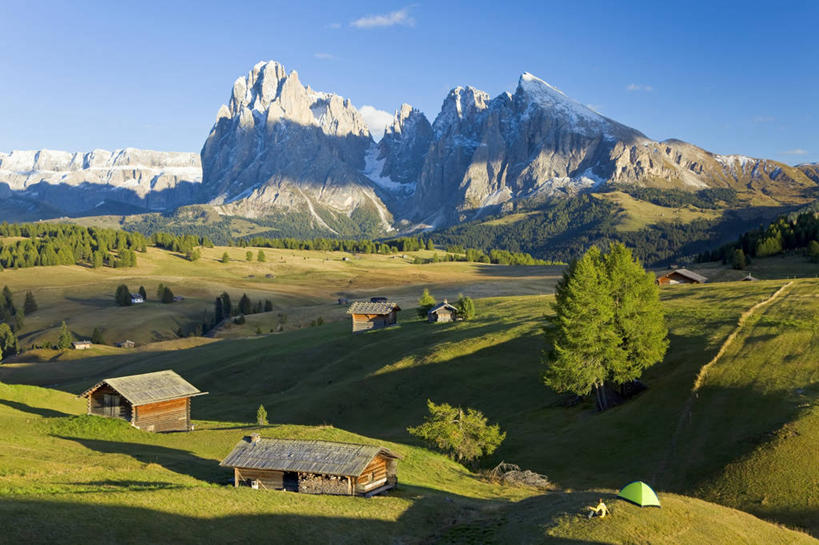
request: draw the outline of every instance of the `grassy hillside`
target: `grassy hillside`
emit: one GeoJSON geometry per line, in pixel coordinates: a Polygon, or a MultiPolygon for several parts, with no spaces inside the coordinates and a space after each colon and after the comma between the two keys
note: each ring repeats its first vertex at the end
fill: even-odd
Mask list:
{"type": "Polygon", "coordinates": [[[246,248],[202,248],[202,259],[193,263],[176,254],[155,248],[138,255],[138,267],[123,269],[95,269],[79,266],[60,266],[0,271],[0,287],[7,284],[21,307],[26,289],[34,293],[41,310],[26,318],[21,337],[23,347],[56,341],[61,320],[65,320],[76,337],[88,338],[95,327],[103,328],[106,341],[111,344],[129,338],[139,345],[176,338],[180,328],[185,332],[200,324],[205,311],[213,312],[214,297],[227,290],[236,305],[243,292],[253,300],[272,299],[274,311],[253,318],[254,328],[260,324],[267,333],[281,322],[280,314],[286,314],[285,330],[306,326],[320,315],[325,320],[345,318],[344,309],[337,305],[338,297],[367,297],[380,294],[385,289],[402,304],[412,304],[424,286],[430,286],[438,295],[455,298],[460,291],[478,297],[493,294],[549,293],[561,271],[556,267],[512,267],[460,262],[412,265],[414,256],[431,257],[433,252],[410,252],[406,256],[354,255],[340,252],[300,251],[265,249],[266,263],[255,262],[257,249],[253,248],[254,262],[246,262],[246,248]],[[113,296],[117,285],[126,283],[133,292],[143,285],[148,293],[148,303],[127,307],[116,307],[113,296]],[[162,282],[185,299],[181,302],[165,305],[157,301],[155,289],[162,282]],[[226,250],[232,260],[225,265],[218,261],[226,250]]]}
{"type": "MultiPolygon", "coordinates": [[[[68,394],[52,390],[0,384],[0,517],[4,539],[12,543],[183,543],[244,542],[263,538],[265,543],[571,543],[575,542],[620,543],[641,539],[656,543],[748,543],[817,543],[810,538],[730,509],[671,494],[661,494],[663,509],[642,510],[611,498],[612,492],[556,492],[536,497],[531,490],[489,484],[440,455],[403,444],[385,443],[404,457],[399,466],[400,487],[387,496],[370,499],[263,492],[229,487],[230,472],[219,467],[218,462],[249,429],[230,422],[197,422],[196,432],[158,435],[138,431],[122,422],[78,415],[84,404],[68,394]],[[602,493],[614,510],[614,517],[600,521],[581,518],[585,506],[602,493]]],[[[281,425],[262,429],[264,436],[312,438],[366,442],[373,440],[334,428],[281,425]]]]}
{"type": "MultiPolygon", "coordinates": [[[[555,395],[541,384],[540,352],[548,346],[542,334],[543,317],[550,312],[551,295],[478,299],[478,320],[464,323],[432,325],[413,319],[410,310],[404,312],[398,328],[352,337],[346,320],[261,337],[198,341],[185,339],[186,346],[165,345],[134,352],[122,351],[69,361],[47,361],[7,364],[0,367],[0,380],[47,385],[78,393],[101,377],[172,368],[211,394],[194,402],[194,417],[217,421],[251,422],[260,403],[267,407],[272,422],[315,426],[328,424],[374,438],[402,443],[412,441],[405,428],[423,420],[426,398],[478,408],[509,433],[504,444],[485,466],[504,460],[545,473],[560,486],[570,488],[615,488],[639,478],[682,493],[702,492],[719,501],[718,487],[742,487],[742,480],[717,479],[719,471],[728,471],[758,448],[762,454],[778,447],[770,441],[784,425],[810,426],[812,419],[801,423],[799,404],[816,403],[815,360],[801,362],[790,355],[811,342],[801,316],[817,315],[819,300],[807,296],[817,291],[818,281],[798,280],[775,306],[764,308],[765,313],[781,308],[797,317],[787,322],[776,322],[760,342],[774,342],[775,331],[791,329],[790,350],[776,353],[777,343],[755,365],[765,365],[771,376],[761,383],[736,370],[747,381],[738,397],[727,396],[728,388],[716,390],[714,406],[694,404],[695,423],[702,427],[676,431],[690,403],[691,389],[702,366],[711,359],[734,328],[741,314],[782,287],[782,281],[673,287],[662,292],[671,332],[671,346],[666,360],[650,369],[643,378],[649,389],[631,401],[600,415],[588,401],[567,408],[568,398],[555,395]],[[765,391],[775,377],[788,383],[784,390],[765,391]],[[753,407],[753,424],[746,423],[749,402],[753,407]],[[672,442],[692,448],[669,452],[672,442]],[[789,365],[804,366],[798,374],[789,365]],[[790,395],[798,388],[806,393],[790,395]]],[[[764,516],[808,528],[816,512],[814,498],[819,454],[815,451],[804,454],[805,469],[780,474],[794,488],[809,486],[800,498],[784,496],[776,509],[754,511],[764,516]]],[[[727,494],[725,504],[749,506],[727,494]]],[[[744,369],[737,363],[726,363],[727,369],[744,369]]],[[[698,401],[706,402],[708,389],[704,389],[698,401]]],[[[243,330],[252,335],[252,323],[243,330]]]]}

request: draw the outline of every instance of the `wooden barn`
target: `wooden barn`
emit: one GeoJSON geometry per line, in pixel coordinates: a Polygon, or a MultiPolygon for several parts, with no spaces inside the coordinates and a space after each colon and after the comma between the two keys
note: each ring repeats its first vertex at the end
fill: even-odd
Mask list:
{"type": "Polygon", "coordinates": [[[701,275],[685,269],[675,269],[657,278],[657,284],[661,285],[684,284],[699,284],[707,282],[707,278],[701,275]]]}
{"type": "Polygon", "coordinates": [[[397,485],[397,461],[401,458],[385,447],[347,443],[311,440],[267,439],[254,434],[239,442],[233,450],[219,465],[234,468],[234,487],[247,486],[260,489],[282,490],[312,494],[325,494],[369,497],[387,491],[397,485]]]}
{"type": "Polygon", "coordinates": [[[86,350],[91,348],[93,344],[89,341],[85,340],[78,340],[80,341],[76,341],[72,342],[72,348],[76,350],[86,350]]]}
{"type": "Polygon", "coordinates": [[[458,312],[457,308],[449,303],[445,298],[442,302],[436,305],[428,311],[427,316],[429,322],[452,322],[457,320],[458,312]]]}
{"type": "Polygon", "coordinates": [[[201,392],[173,371],[167,370],[151,373],[105,379],[78,396],[87,398],[87,414],[123,419],[140,429],[151,432],[188,431],[192,429],[190,416],[191,398],[204,395],[208,392],[201,392]]]}
{"type": "Polygon", "coordinates": [[[397,323],[397,312],[401,310],[397,303],[391,302],[366,302],[358,301],[352,303],[347,312],[352,315],[352,329],[353,333],[361,332],[389,327],[397,323]]]}

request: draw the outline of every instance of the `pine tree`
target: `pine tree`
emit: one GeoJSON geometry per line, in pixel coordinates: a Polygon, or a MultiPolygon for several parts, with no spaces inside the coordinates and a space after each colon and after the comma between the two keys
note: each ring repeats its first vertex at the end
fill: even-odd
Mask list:
{"type": "Polygon", "coordinates": [[[238,306],[238,310],[240,314],[246,315],[252,313],[251,302],[246,293],[243,293],[238,306]]]}
{"type": "Polygon", "coordinates": [[[248,250],[247,252],[246,250],[246,260],[247,262],[251,262],[253,258],[253,254],[252,251],[248,250]]]}
{"type": "Polygon", "coordinates": [[[264,251],[260,249],[257,254],[257,261],[260,262],[264,262],[266,261],[266,257],[264,251]]]}
{"type": "Polygon", "coordinates": [[[475,314],[475,308],[473,300],[470,297],[459,294],[459,298],[456,304],[458,311],[458,318],[462,320],[470,320],[474,318],[475,314]]]}
{"type": "Polygon", "coordinates": [[[101,328],[95,327],[92,333],[91,339],[90,339],[93,344],[97,344],[101,345],[106,344],[101,328]]]}
{"type": "Polygon", "coordinates": [[[145,286],[140,286],[138,291],[140,295],[143,299],[145,301],[147,301],[147,293],[145,288],[143,287],[145,286]]]}
{"type": "Polygon", "coordinates": [[[602,257],[598,248],[592,246],[581,258],[572,263],[556,286],[554,307],[556,314],[554,322],[557,327],[549,363],[544,376],[545,383],[557,392],[572,392],[578,395],[586,395],[594,388],[598,406],[602,411],[607,405],[603,388],[607,375],[606,363],[611,360],[618,341],[613,323],[614,307],[611,292],[602,257]]]}
{"type": "Polygon", "coordinates": [[[19,352],[19,343],[17,337],[8,324],[4,323],[0,323],[0,359],[13,355],[19,352]]]}
{"type": "Polygon", "coordinates": [[[233,314],[233,310],[231,300],[229,295],[227,292],[223,292],[221,296],[222,302],[222,308],[224,317],[227,318],[231,317],[233,314]]]}
{"type": "Polygon", "coordinates": [[[117,305],[122,306],[127,306],[131,305],[131,295],[129,289],[126,284],[122,284],[117,287],[115,294],[115,300],[117,305]]]}
{"type": "Polygon", "coordinates": [[[744,252],[741,248],[738,248],[733,251],[731,259],[731,267],[737,270],[743,270],[746,266],[746,258],[744,252]]]}
{"type": "Polygon", "coordinates": [[[424,288],[421,296],[418,301],[419,307],[418,305],[417,311],[420,318],[426,319],[428,311],[436,304],[435,298],[430,294],[428,289],[424,288]]]}
{"type": "Polygon", "coordinates": [[[38,306],[36,302],[35,298],[32,292],[28,290],[25,295],[24,305],[23,309],[26,316],[32,314],[38,310],[38,306]]]}
{"type": "Polygon", "coordinates": [[[273,309],[273,305],[271,300],[270,299],[266,299],[264,303],[264,312],[271,312],[273,309]]]}
{"type": "Polygon", "coordinates": [[[230,261],[230,257],[227,251],[225,251],[222,256],[221,259],[221,263],[225,264],[229,262],[230,261]]]}
{"type": "Polygon", "coordinates": [[[416,427],[407,428],[409,433],[428,442],[460,462],[470,462],[482,456],[492,454],[503,441],[506,435],[497,425],[488,425],[486,417],[479,411],[472,409],[464,409],[444,403],[437,405],[431,401],[427,400],[429,414],[424,423],[416,427]]]}
{"type": "Polygon", "coordinates": [[[174,302],[174,295],[172,291],[167,285],[164,289],[161,299],[161,302],[165,304],[172,303],[174,302]]]}
{"type": "Polygon", "coordinates": [[[268,415],[266,410],[263,405],[260,404],[259,408],[257,410],[256,420],[258,426],[268,426],[268,415]]]}
{"type": "Polygon", "coordinates": [[[614,325],[618,343],[612,359],[607,362],[608,374],[606,379],[618,385],[635,380],[640,377],[645,369],[663,359],[668,346],[668,335],[663,308],[660,302],[659,291],[654,274],[646,272],[638,260],[634,259],[630,250],[620,243],[611,244],[609,252],[604,259],[614,307],[614,325]]]}
{"type": "Polygon", "coordinates": [[[157,300],[161,300],[165,290],[165,287],[163,283],[160,283],[157,288],[156,294],[157,300]]]}
{"type": "Polygon", "coordinates": [[[66,323],[63,321],[61,325],[60,333],[58,338],[57,345],[57,349],[66,349],[71,348],[73,340],[73,336],[67,327],[66,323]]]}
{"type": "Polygon", "coordinates": [[[544,379],[545,383],[558,392],[571,392],[583,396],[595,389],[598,408],[604,411],[608,406],[604,386],[607,381],[618,385],[638,379],[646,368],[662,360],[668,347],[667,330],[654,275],[646,272],[625,246],[619,243],[611,245],[609,253],[605,256],[594,246],[570,266],[556,287],[555,316],[553,322],[556,327],[553,345],[544,379]]]}

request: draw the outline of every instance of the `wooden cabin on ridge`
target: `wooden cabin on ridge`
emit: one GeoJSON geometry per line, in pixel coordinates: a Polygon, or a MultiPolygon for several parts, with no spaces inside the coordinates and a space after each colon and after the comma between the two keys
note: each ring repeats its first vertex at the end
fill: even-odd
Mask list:
{"type": "Polygon", "coordinates": [[[443,301],[430,309],[427,314],[428,322],[452,322],[457,320],[458,314],[458,309],[454,306],[448,303],[448,302],[445,298],[443,301]]]}
{"type": "Polygon", "coordinates": [[[389,327],[397,323],[397,312],[401,310],[397,303],[384,301],[372,302],[367,302],[357,301],[352,303],[347,312],[352,315],[352,329],[353,333],[361,332],[389,327]]]}
{"type": "Polygon", "coordinates": [[[675,269],[657,278],[657,284],[661,286],[665,285],[682,284],[699,284],[704,283],[708,280],[706,277],[683,268],[684,269],[675,269]]]}
{"type": "Polygon", "coordinates": [[[377,446],[314,440],[299,440],[262,438],[256,433],[240,441],[220,465],[234,469],[234,487],[247,486],[259,489],[282,490],[312,494],[363,496],[369,497],[397,486],[397,462],[400,457],[386,448],[377,446]]]}
{"type": "Polygon", "coordinates": [[[192,429],[190,415],[190,398],[207,394],[200,391],[173,371],[167,370],[151,373],[105,379],[78,396],[87,398],[87,414],[122,419],[129,422],[135,427],[148,432],[187,431],[192,429]]]}

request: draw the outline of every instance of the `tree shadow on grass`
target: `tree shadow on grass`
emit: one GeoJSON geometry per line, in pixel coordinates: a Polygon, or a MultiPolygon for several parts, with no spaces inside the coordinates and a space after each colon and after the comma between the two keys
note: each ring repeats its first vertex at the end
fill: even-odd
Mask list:
{"type": "Polygon", "coordinates": [[[19,402],[4,399],[0,399],[0,405],[5,405],[11,408],[19,411],[28,413],[46,418],[62,417],[69,416],[69,413],[67,413],[47,408],[36,407],[19,402]]]}
{"type": "MultiPolygon", "coordinates": [[[[89,545],[119,543],[123,545],[153,543],[199,544],[204,543],[268,543],[272,544],[321,543],[336,545],[361,545],[390,543],[465,544],[500,544],[493,534],[492,510],[486,522],[479,518],[485,514],[479,508],[491,502],[437,494],[425,495],[426,489],[405,490],[414,497],[413,502],[396,520],[389,520],[389,513],[379,514],[380,499],[319,497],[274,491],[233,490],[216,488],[204,492],[213,495],[212,501],[231,504],[230,512],[240,512],[243,506],[254,513],[217,516],[205,511],[196,516],[119,504],[115,505],[98,501],[92,504],[58,499],[0,498],[0,523],[3,527],[3,535],[10,543],[45,544],[51,545],[84,543],[89,545]],[[291,496],[282,504],[312,512],[325,506],[330,513],[349,512],[350,516],[331,514],[324,516],[280,513],[272,510],[283,495],[291,496]],[[475,541],[476,530],[481,539],[475,541]]],[[[542,529],[532,523],[533,541],[547,545],[575,545],[600,543],[545,536],[542,529]]],[[[157,501],[166,506],[184,502],[203,501],[201,497],[184,499],[185,491],[158,491],[157,501]]]]}
{"type": "Polygon", "coordinates": [[[106,454],[122,454],[127,455],[144,464],[156,464],[176,473],[187,475],[195,479],[212,483],[225,483],[230,481],[229,476],[225,470],[219,466],[217,460],[202,458],[188,451],[161,446],[138,443],[123,442],[55,435],[58,438],[75,442],[89,449],[106,454]]]}

